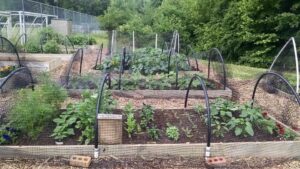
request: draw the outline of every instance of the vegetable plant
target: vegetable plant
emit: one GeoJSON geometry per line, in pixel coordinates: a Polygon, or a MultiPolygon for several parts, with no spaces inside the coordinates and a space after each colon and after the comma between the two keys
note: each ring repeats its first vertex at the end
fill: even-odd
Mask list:
{"type": "Polygon", "coordinates": [[[160,135],[159,134],[159,128],[158,130],[156,126],[152,126],[151,128],[147,128],[147,132],[150,139],[151,138],[153,140],[158,140],[160,135]]]}
{"type": "Polygon", "coordinates": [[[168,123],[167,124],[166,134],[169,139],[176,141],[179,139],[180,135],[178,127],[172,125],[168,123]]]}
{"type": "Polygon", "coordinates": [[[21,89],[17,94],[16,100],[13,105],[11,110],[8,115],[8,119],[11,127],[20,130],[21,133],[30,138],[36,139],[43,130],[57,115],[60,107],[60,103],[63,102],[67,95],[66,91],[57,84],[49,79],[48,75],[45,74],[40,77],[40,84],[35,87],[35,91],[28,89],[21,89]]]}
{"type": "Polygon", "coordinates": [[[124,111],[126,116],[126,120],[125,124],[126,124],[125,130],[127,131],[129,139],[130,137],[131,139],[132,134],[134,134],[137,130],[137,126],[136,119],[135,119],[133,106],[131,102],[130,102],[125,106],[124,111]]]}
{"type": "Polygon", "coordinates": [[[271,134],[276,130],[275,122],[269,119],[264,118],[264,116],[259,108],[252,108],[251,103],[247,103],[240,105],[225,99],[218,98],[211,106],[211,118],[212,122],[211,124],[213,128],[212,133],[218,137],[224,137],[224,134],[228,133],[229,131],[233,131],[236,136],[248,137],[249,136],[254,136],[255,132],[254,131],[254,127],[256,127],[271,134]]]}
{"type": "MultiPolygon", "coordinates": [[[[94,137],[94,132],[95,114],[98,95],[97,94],[93,94],[87,91],[83,94],[83,98],[80,102],[68,105],[66,111],[62,113],[59,117],[53,120],[56,124],[56,128],[53,131],[52,137],[56,139],[63,139],[73,135],[77,129],[81,133],[79,139],[80,143],[89,144],[94,137]]],[[[116,103],[112,98],[110,92],[105,90],[101,109],[101,112],[110,113],[114,107],[116,103]]]]}
{"type": "Polygon", "coordinates": [[[182,127],[182,130],[187,138],[192,138],[193,137],[192,130],[188,127],[182,127]]]}
{"type": "Polygon", "coordinates": [[[148,127],[152,125],[154,118],[154,111],[151,105],[148,105],[144,104],[141,111],[141,120],[140,125],[142,129],[146,129],[148,127]]]}

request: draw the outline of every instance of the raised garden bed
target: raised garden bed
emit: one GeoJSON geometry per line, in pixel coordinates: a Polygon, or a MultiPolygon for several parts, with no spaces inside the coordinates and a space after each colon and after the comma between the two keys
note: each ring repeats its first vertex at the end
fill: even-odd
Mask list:
{"type": "MultiPolygon", "coordinates": [[[[154,109],[154,116],[153,125],[155,125],[158,130],[158,134],[159,138],[156,140],[151,139],[146,131],[142,129],[140,133],[133,134],[131,138],[128,135],[125,127],[126,125],[126,119],[123,110],[117,109],[113,111],[117,114],[123,114],[123,131],[119,131],[123,133],[121,144],[151,144],[155,143],[160,144],[169,144],[192,143],[205,143],[207,140],[207,127],[202,117],[203,113],[198,113],[193,109],[187,108],[189,109],[154,109]],[[179,137],[177,141],[168,138],[166,134],[167,123],[178,127],[179,137]]],[[[236,136],[231,132],[225,134],[224,137],[218,137],[212,136],[212,142],[215,143],[244,142],[275,141],[279,141],[283,139],[274,134],[269,134],[261,129],[254,127],[254,136],[245,137],[241,136],[236,136]]],[[[31,139],[24,137],[17,142],[16,141],[16,145],[55,145],[55,139],[50,136],[55,127],[55,123],[50,123],[43,131],[34,142],[31,139]]],[[[79,137],[79,133],[75,133],[75,135],[63,140],[65,145],[76,145],[81,144],[77,141],[79,137]]],[[[135,116],[137,121],[141,121],[141,118],[139,114],[142,110],[135,110],[135,116]]],[[[111,133],[105,133],[109,135],[113,133],[111,133]]],[[[284,124],[282,127],[286,127],[284,124]]]]}
{"type": "MultiPolygon", "coordinates": [[[[122,97],[135,98],[156,98],[165,99],[176,98],[180,98],[184,99],[186,94],[186,90],[193,73],[181,72],[178,78],[177,88],[176,85],[176,78],[174,73],[169,74],[154,75],[146,76],[142,76],[138,74],[127,74],[122,77],[120,83],[120,91],[119,88],[119,79],[117,75],[111,75],[112,79],[111,84],[111,90],[114,95],[122,97]]],[[[94,75],[80,76],[71,78],[70,82],[67,88],[71,96],[80,96],[82,92],[86,89],[96,89],[100,79],[102,75],[94,75]]],[[[208,89],[208,96],[211,98],[223,97],[224,98],[232,98],[232,91],[227,87],[223,91],[223,85],[211,80],[206,80],[205,82],[208,89]]],[[[201,86],[196,82],[194,82],[191,87],[190,98],[203,98],[204,96],[201,86]]]]}
{"type": "MultiPolygon", "coordinates": [[[[21,53],[19,54],[21,62],[24,66],[28,67],[31,71],[36,72],[47,71],[51,71],[61,66],[63,62],[68,62],[71,58],[72,54],[37,54],[25,53],[21,53]]],[[[12,65],[16,65],[17,58],[13,55],[9,53],[0,53],[0,66],[12,65]]]]}

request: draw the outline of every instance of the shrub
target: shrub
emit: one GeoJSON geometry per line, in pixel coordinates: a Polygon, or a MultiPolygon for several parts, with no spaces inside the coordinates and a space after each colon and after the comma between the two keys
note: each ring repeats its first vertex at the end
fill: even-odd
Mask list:
{"type": "Polygon", "coordinates": [[[49,77],[44,77],[41,85],[36,86],[35,91],[28,89],[21,89],[17,94],[17,99],[14,104],[12,110],[9,112],[8,117],[10,123],[12,127],[17,129],[21,131],[25,135],[32,139],[36,139],[41,132],[43,131],[44,127],[48,125],[57,114],[61,102],[65,99],[67,95],[65,90],[56,84],[56,83],[49,80],[49,77]]]}
{"type": "Polygon", "coordinates": [[[60,48],[58,43],[54,40],[49,40],[51,41],[47,41],[44,46],[43,49],[45,54],[46,53],[60,53],[60,48]]]}
{"type": "Polygon", "coordinates": [[[71,42],[75,45],[91,45],[96,44],[96,39],[93,37],[82,34],[74,34],[70,36],[69,37],[71,42]]]}
{"type": "Polygon", "coordinates": [[[25,49],[27,53],[41,53],[42,51],[41,52],[41,47],[39,43],[38,42],[38,41],[31,40],[27,42],[25,46],[25,49]]]}
{"type": "Polygon", "coordinates": [[[64,43],[63,42],[63,38],[61,38],[60,34],[59,34],[52,29],[53,28],[48,27],[47,28],[43,28],[40,32],[39,30],[39,35],[41,39],[39,39],[43,41],[41,42],[47,42],[52,40],[60,44],[64,43]]]}

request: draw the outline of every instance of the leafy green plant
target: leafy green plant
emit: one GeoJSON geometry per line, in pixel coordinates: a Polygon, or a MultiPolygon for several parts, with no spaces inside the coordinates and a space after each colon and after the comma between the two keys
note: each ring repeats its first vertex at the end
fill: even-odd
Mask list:
{"type": "Polygon", "coordinates": [[[17,94],[16,100],[14,103],[14,105],[8,115],[8,119],[11,126],[21,131],[22,133],[30,138],[35,139],[52,120],[57,114],[61,103],[65,99],[67,95],[66,91],[54,82],[50,81],[49,76],[44,76],[40,84],[35,87],[35,91],[28,89],[21,89],[17,94]]]}
{"type": "Polygon", "coordinates": [[[151,138],[153,140],[158,140],[160,135],[159,134],[159,128],[158,130],[156,126],[152,126],[151,128],[147,128],[147,132],[150,139],[151,138]]]}
{"type": "Polygon", "coordinates": [[[260,109],[256,108],[252,108],[251,103],[247,103],[242,105],[239,105],[233,102],[223,99],[217,99],[211,106],[211,116],[212,120],[213,134],[219,137],[224,137],[224,133],[225,134],[230,131],[234,131],[236,136],[241,136],[246,137],[254,135],[254,126],[263,130],[271,134],[272,134],[276,128],[275,122],[269,119],[264,118],[262,114],[260,109]]]}
{"type": "Polygon", "coordinates": [[[0,67],[0,78],[2,78],[8,76],[11,72],[15,70],[17,68],[14,66],[2,66],[4,67],[0,67]]]}
{"type": "Polygon", "coordinates": [[[283,135],[281,136],[285,139],[283,140],[294,140],[295,139],[297,135],[292,131],[290,129],[286,129],[283,135]]]}
{"type": "Polygon", "coordinates": [[[46,42],[43,48],[44,52],[47,53],[52,53],[57,54],[55,53],[60,53],[60,48],[58,43],[54,40],[50,40],[46,42]]]}
{"type": "Polygon", "coordinates": [[[134,134],[136,132],[137,128],[136,119],[135,119],[133,106],[131,102],[129,102],[129,103],[125,105],[124,111],[126,116],[126,120],[125,124],[126,124],[125,130],[127,131],[129,139],[130,137],[131,139],[132,134],[134,134]]]}
{"type": "MultiPolygon", "coordinates": [[[[53,120],[56,124],[56,127],[53,132],[51,136],[57,139],[63,139],[68,137],[74,135],[76,129],[81,132],[79,139],[80,143],[89,144],[94,137],[94,130],[95,116],[96,106],[98,95],[91,93],[87,91],[83,94],[83,99],[77,103],[68,105],[66,111],[62,113],[59,117],[53,120]]],[[[111,93],[105,90],[104,95],[102,102],[102,106],[100,111],[103,112],[110,113],[114,107],[116,103],[111,97],[111,93]]]]}
{"type": "Polygon", "coordinates": [[[141,120],[140,125],[142,129],[146,129],[149,125],[150,127],[154,119],[154,111],[151,105],[148,105],[144,104],[142,108],[141,115],[141,120]]]}
{"type": "Polygon", "coordinates": [[[15,130],[11,128],[2,126],[1,128],[0,126],[0,145],[4,145],[14,143],[17,138],[17,135],[16,130],[15,130]]]}
{"type": "Polygon", "coordinates": [[[192,138],[193,137],[192,130],[187,127],[183,128],[185,127],[182,127],[182,130],[187,138],[192,138]]]}
{"type": "Polygon", "coordinates": [[[167,124],[166,134],[169,139],[176,141],[179,139],[180,135],[178,127],[172,125],[168,123],[167,124]]]}
{"type": "Polygon", "coordinates": [[[42,51],[41,52],[41,47],[38,41],[36,40],[31,40],[27,42],[25,46],[25,49],[27,53],[41,53],[42,51]]]}
{"type": "Polygon", "coordinates": [[[194,109],[198,114],[202,114],[203,113],[205,109],[201,104],[197,104],[194,108],[194,109]]]}
{"type": "Polygon", "coordinates": [[[69,36],[71,42],[75,45],[91,45],[96,44],[96,39],[94,37],[83,34],[74,34],[69,36]]]}

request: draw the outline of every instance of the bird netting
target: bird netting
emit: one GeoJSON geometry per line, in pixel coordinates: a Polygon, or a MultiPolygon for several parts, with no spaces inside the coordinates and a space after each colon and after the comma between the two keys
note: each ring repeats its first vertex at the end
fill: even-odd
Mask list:
{"type": "Polygon", "coordinates": [[[211,79],[216,81],[217,82],[221,85],[222,85],[224,90],[226,89],[227,85],[227,80],[226,69],[223,57],[221,54],[221,52],[216,48],[212,48],[208,53],[208,79],[211,79]]]}
{"type": "Polygon", "coordinates": [[[292,36],[286,43],[275,57],[275,58],[272,64],[269,69],[269,71],[277,72],[278,73],[288,80],[289,82],[293,87],[298,94],[299,92],[300,83],[299,70],[300,72],[299,63],[299,58],[298,54],[299,48],[297,48],[296,39],[292,36]]]}
{"type": "MultiPolygon", "coordinates": [[[[10,60],[14,61],[9,63],[13,65],[11,66],[15,66],[20,67],[21,65],[21,63],[18,52],[16,48],[11,41],[10,41],[4,37],[0,37],[0,54],[1,58],[9,58],[6,60],[10,60]]],[[[5,65],[7,63],[1,62],[0,62],[0,67],[6,66],[5,65]]]]}
{"type": "MultiPolygon", "coordinates": [[[[253,105],[255,107],[259,107],[263,110],[263,115],[267,118],[273,118],[277,120],[278,125],[283,125],[287,126],[291,129],[299,131],[300,123],[300,100],[298,95],[295,91],[291,85],[284,77],[277,73],[273,72],[268,72],[261,75],[257,81],[255,85],[252,97],[253,105]]],[[[285,133],[284,128],[278,128],[282,130],[277,132],[285,133]]]]}
{"type": "Polygon", "coordinates": [[[29,69],[25,67],[22,67],[17,69],[12,72],[6,77],[2,79],[0,79],[0,88],[1,92],[6,92],[13,89],[23,88],[26,87],[31,86],[33,90],[33,79],[31,73],[29,69]]]}
{"type": "Polygon", "coordinates": [[[26,52],[25,49],[26,44],[28,40],[28,37],[26,33],[22,33],[24,34],[21,34],[18,38],[15,43],[15,47],[19,50],[17,51],[26,52]],[[25,42],[24,43],[22,46],[21,41],[25,42]]]}
{"type": "Polygon", "coordinates": [[[71,78],[75,78],[77,76],[81,76],[82,65],[83,59],[83,50],[81,47],[80,50],[79,48],[75,54],[73,54],[72,58],[69,63],[65,72],[61,77],[61,83],[62,85],[67,87],[71,78]]]}

